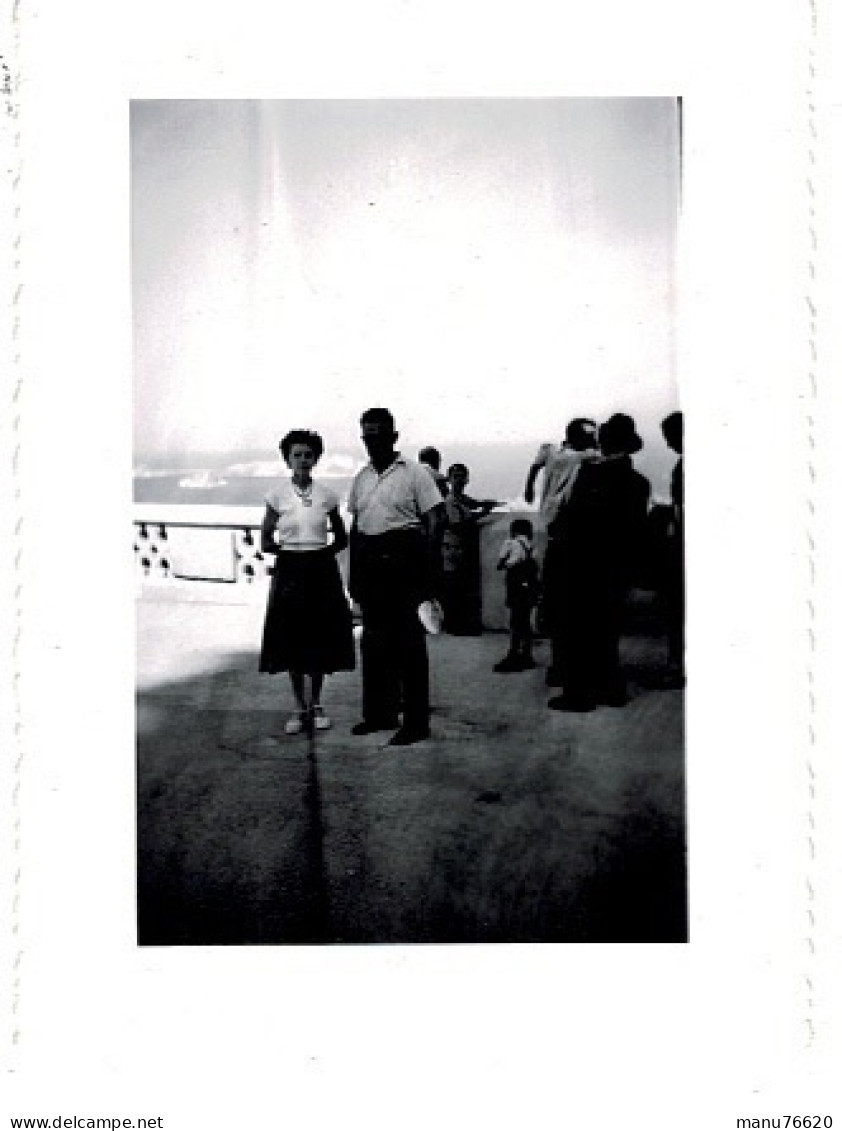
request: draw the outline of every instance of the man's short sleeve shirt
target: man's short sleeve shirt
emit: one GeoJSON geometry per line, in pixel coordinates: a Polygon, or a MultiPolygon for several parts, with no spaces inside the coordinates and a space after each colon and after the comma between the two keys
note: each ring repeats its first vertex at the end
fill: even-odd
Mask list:
{"type": "Polygon", "coordinates": [[[560,508],[568,503],[578,471],[583,461],[594,458],[598,453],[591,449],[579,451],[563,446],[558,449],[551,450],[544,465],[544,472],[541,505],[541,513],[547,523],[551,522],[557,515],[560,508]]]}
{"type": "Polygon", "coordinates": [[[408,461],[399,455],[381,475],[369,463],[358,472],[351,486],[348,507],[361,534],[374,535],[419,526],[423,516],[442,502],[441,495],[435,481],[423,465],[408,461]]]}

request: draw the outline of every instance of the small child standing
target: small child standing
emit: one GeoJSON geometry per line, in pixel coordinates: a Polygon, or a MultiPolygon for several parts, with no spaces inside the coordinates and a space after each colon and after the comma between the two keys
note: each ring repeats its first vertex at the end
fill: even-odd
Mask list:
{"type": "Polygon", "coordinates": [[[497,570],[505,570],[506,604],[510,611],[510,642],[508,654],[493,667],[495,672],[513,672],[527,670],[535,666],[532,656],[532,612],[538,602],[539,590],[539,572],[532,545],[533,527],[529,520],[520,518],[512,521],[508,538],[503,542],[497,564],[497,570]]]}

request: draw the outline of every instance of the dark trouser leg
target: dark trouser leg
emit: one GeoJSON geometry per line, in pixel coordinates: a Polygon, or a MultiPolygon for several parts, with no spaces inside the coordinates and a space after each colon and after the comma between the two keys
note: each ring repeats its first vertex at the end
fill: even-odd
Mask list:
{"type": "Polygon", "coordinates": [[[363,716],[367,723],[391,722],[403,706],[403,726],[426,731],[429,721],[429,681],[425,631],[418,618],[417,611],[419,602],[428,591],[424,576],[426,568],[423,539],[410,533],[396,537],[389,535],[376,536],[361,542],[361,549],[366,565],[361,603],[363,615],[363,716]]]}
{"type": "Polygon", "coordinates": [[[450,570],[442,572],[440,597],[444,615],[444,628],[446,632],[453,634],[458,632],[460,628],[460,612],[458,576],[455,570],[450,570]]]}
{"type": "Polygon", "coordinates": [[[684,673],[684,610],[683,591],[676,587],[675,591],[669,594],[669,603],[667,607],[667,631],[668,661],[671,668],[676,672],[684,673]]]}
{"type": "Polygon", "coordinates": [[[594,605],[593,644],[594,665],[593,683],[596,696],[601,701],[624,700],[626,692],[625,681],[620,667],[619,646],[621,631],[624,590],[613,583],[601,588],[598,601],[594,605]]]}
{"type": "Polygon", "coordinates": [[[362,606],[363,630],[361,651],[362,661],[362,677],[363,719],[368,723],[391,722],[398,716],[400,704],[400,680],[394,640],[394,610],[389,603],[371,594],[362,606]]]}
{"type": "Polygon", "coordinates": [[[595,607],[597,603],[596,594],[590,579],[585,572],[566,569],[560,578],[558,601],[558,632],[563,643],[559,656],[559,673],[564,696],[572,699],[593,702],[595,690],[596,642],[594,633],[595,607]]]}
{"type": "Polygon", "coordinates": [[[466,630],[471,634],[482,634],[482,608],[481,571],[479,553],[479,547],[475,546],[472,559],[466,563],[464,588],[465,592],[466,630]]]}
{"type": "Polygon", "coordinates": [[[403,724],[414,729],[425,730],[429,725],[429,673],[425,631],[418,618],[414,597],[385,592],[381,598],[370,597],[363,607],[363,629],[362,651],[363,673],[363,719],[368,722],[393,721],[403,705],[403,724]]]}
{"type": "Polygon", "coordinates": [[[668,659],[670,667],[674,672],[684,674],[684,650],[685,646],[684,635],[685,608],[683,544],[679,542],[677,547],[672,551],[668,565],[664,597],[667,628],[668,659]]]}
{"type": "Polygon", "coordinates": [[[532,610],[529,604],[515,604],[511,609],[510,625],[511,637],[510,653],[523,658],[531,658],[532,637],[531,618],[532,610]]]}
{"type": "Polygon", "coordinates": [[[444,627],[448,633],[456,635],[472,635],[481,633],[481,600],[477,584],[466,569],[446,571],[442,576],[442,591],[441,595],[445,618],[444,627]]]}
{"type": "Polygon", "coordinates": [[[684,673],[684,626],[683,607],[671,610],[671,617],[668,627],[668,660],[670,668],[679,673],[684,673]]]}
{"type": "Polygon", "coordinates": [[[563,582],[562,573],[562,552],[559,540],[550,537],[547,542],[542,571],[542,615],[543,623],[550,639],[550,669],[560,675],[563,670],[564,623],[565,615],[561,590],[563,582]]]}
{"type": "Polygon", "coordinates": [[[429,672],[425,630],[417,617],[417,607],[413,599],[405,600],[395,610],[394,621],[394,653],[402,694],[404,727],[423,731],[429,728],[429,672]]]}

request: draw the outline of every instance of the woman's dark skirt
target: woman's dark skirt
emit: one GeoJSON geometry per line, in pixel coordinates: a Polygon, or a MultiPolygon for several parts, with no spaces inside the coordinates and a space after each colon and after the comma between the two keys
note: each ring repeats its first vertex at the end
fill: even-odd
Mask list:
{"type": "Polygon", "coordinates": [[[356,666],[350,607],[343,589],[335,556],[331,548],[311,551],[281,551],[278,555],[267,605],[259,667],[260,672],[275,673],[289,671],[311,674],[351,670],[356,666]]]}

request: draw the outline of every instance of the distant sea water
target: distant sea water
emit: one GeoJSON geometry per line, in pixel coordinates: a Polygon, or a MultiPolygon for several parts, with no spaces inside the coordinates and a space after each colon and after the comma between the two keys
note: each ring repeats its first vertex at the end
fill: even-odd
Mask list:
{"type": "MultiPolygon", "coordinates": [[[[133,480],[134,502],[140,504],[251,507],[262,509],[265,497],[289,472],[280,459],[267,460],[264,453],[239,452],[211,458],[207,456],[181,457],[176,460],[138,460],[133,480]]],[[[538,442],[483,443],[465,442],[442,449],[444,471],[451,462],[464,462],[470,469],[469,494],[512,504],[521,503],[527,472],[538,447],[538,442]]],[[[363,462],[363,457],[340,454],[326,457],[316,466],[314,477],[333,488],[344,505],[355,472],[363,462]]],[[[675,458],[671,452],[659,445],[658,450],[645,450],[635,457],[636,466],[651,480],[653,501],[663,501],[669,497],[669,477],[675,458]]],[[[415,458],[414,448],[408,452],[415,458]]]]}

